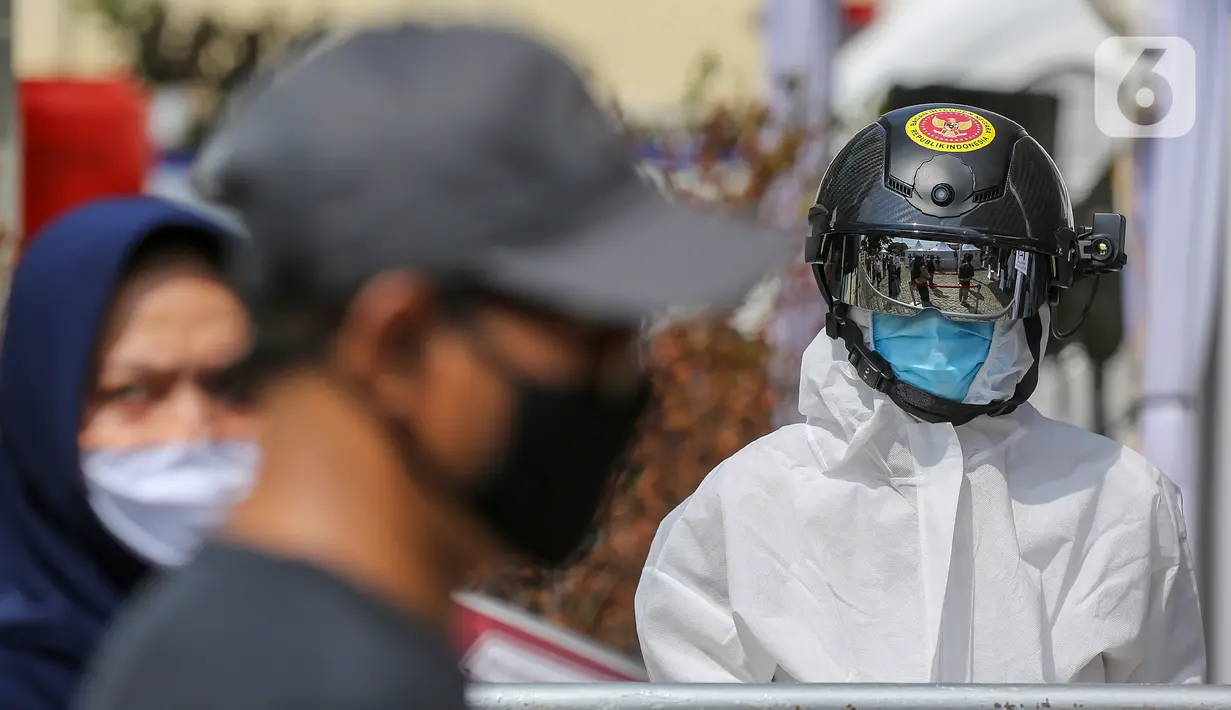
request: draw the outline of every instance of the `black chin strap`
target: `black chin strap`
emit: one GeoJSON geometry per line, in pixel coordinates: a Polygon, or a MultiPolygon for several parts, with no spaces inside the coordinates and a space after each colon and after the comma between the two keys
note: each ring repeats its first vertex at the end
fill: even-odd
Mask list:
{"type": "Polygon", "coordinates": [[[886,394],[897,406],[918,419],[931,423],[949,423],[959,427],[982,415],[1001,416],[1012,412],[1030,397],[1037,385],[1042,331],[1042,323],[1037,313],[1023,320],[1033,363],[1016,388],[1011,398],[982,405],[967,404],[941,398],[899,380],[886,360],[865,345],[863,335],[859,328],[847,315],[847,304],[834,302],[826,318],[826,332],[829,337],[843,340],[848,352],[848,359],[863,382],[876,391],[886,394]]]}

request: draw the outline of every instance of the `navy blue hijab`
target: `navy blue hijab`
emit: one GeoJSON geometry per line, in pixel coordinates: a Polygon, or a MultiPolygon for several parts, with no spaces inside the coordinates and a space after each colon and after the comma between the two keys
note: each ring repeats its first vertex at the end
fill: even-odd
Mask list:
{"type": "Polygon", "coordinates": [[[74,210],[47,226],[33,241],[14,271],[0,358],[0,707],[4,710],[67,710],[87,661],[118,606],[149,571],[146,566],[106,533],[89,506],[79,464],[78,430],[102,326],[135,249],[172,231],[191,230],[216,237],[221,250],[231,241],[222,227],[197,213],[158,198],[136,197],[102,200],[74,210]]]}

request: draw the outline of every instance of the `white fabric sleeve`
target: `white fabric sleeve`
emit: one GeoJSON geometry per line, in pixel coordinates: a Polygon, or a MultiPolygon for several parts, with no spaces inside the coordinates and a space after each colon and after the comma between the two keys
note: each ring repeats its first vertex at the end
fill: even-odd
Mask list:
{"type": "Polygon", "coordinates": [[[1114,683],[1204,683],[1206,673],[1206,650],[1197,583],[1178,490],[1170,481],[1163,479],[1161,483],[1162,494],[1157,506],[1155,519],[1158,547],[1150,581],[1149,606],[1143,630],[1142,656],[1134,668],[1118,670],[1114,659],[1109,659],[1107,681],[1114,683]]]}
{"type": "Polygon", "coordinates": [[[726,545],[722,505],[716,487],[704,485],[663,520],[656,535],[635,596],[636,621],[644,662],[651,682],[728,682],[769,683],[777,666],[742,627],[730,603],[728,591],[726,545]]]}

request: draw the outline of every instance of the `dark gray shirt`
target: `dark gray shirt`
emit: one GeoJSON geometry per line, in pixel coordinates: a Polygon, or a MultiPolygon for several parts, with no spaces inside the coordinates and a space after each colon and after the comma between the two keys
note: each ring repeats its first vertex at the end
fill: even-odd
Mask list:
{"type": "Polygon", "coordinates": [[[105,643],[84,686],[78,708],[88,710],[390,710],[408,708],[464,710],[464,679],[446,638],[429,626],[325,570],[306,563],[216,543],[202,551],[192,564],[156,582],[124,613],[105,643]]]}

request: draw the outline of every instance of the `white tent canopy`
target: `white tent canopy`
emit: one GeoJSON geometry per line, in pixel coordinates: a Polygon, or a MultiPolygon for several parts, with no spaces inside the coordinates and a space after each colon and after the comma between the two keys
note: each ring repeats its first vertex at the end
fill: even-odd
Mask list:
{"type": "MultiPolygon", "coordinates": [[[[934,254],[941,253],[952,254],[954,250],[947,245],[949,243],[929,240],[921,240],[917,239],[913,241],[906,239],[899,238],[892,241],[907,244],[907,252],[910,254],[918,253],[927,254],[934,254]]],[[[979,252],[979,247],[969,244],[961,244],[961,252],[979,252]]]]}
{"type": "Polygon", "coordinates": [[[1105,174],[1113,148],[1112,140],[1097,130],[1093,115],[1094,80],[1093,59],[1097,45],[1113,33],[1086,2],[1071,0],[1032,0],[1028,2],[979,3],[977,11],[962,13],[958,22],[952,12],[939,11],[933,2],[888,2],[873,22],[841,49],[835,62],[831,108],[851,133],[874,120],[889,90],[895,85],[913,87],[945,83],[959,88],[1010,91],[1032,90],[1057,96],[1061,101],[1054,158],[1066,180],[1074,202],[1082,201],[1105,174]]]}
{"type": "MultiPolygon", "coordinates": [[[[1222,371],[1209,378],[1220,283],[1227,299],[1227,196],[1231,190],[1231,139],[1226,128],[1231,122],[1231,3],[1200,0],[1175,0],[1158,4],[1164,12],[1150,34],[1183,37],[1196,53],[1196,122],[1185,136],[1146,142],[1139,178],[1144,254],[1130,253],[1130,265],[1136,259],[1144,279],[1133,281],[1132,290],[1144,292],[1142,307],[1130,312],[1147,339],[1141,369],[1141,408],[1138,422],[1144,455],[1180,487],[1189,544],[1195,555],[1198,576],[1211,584],[1203,603],[1211,652],[1211,683],[1231,682],[1231,530],[1226,513],[1231,497],[1226,399],[1206,410],[1213,388],[1227,392],[1226,350],[1212,363],[1222,371]],[[1204,455],[1216,453],[1221,456],[1203,462],[1204,455]],[[1211,414],[1216,424],[1206,425],[1211,414]]],[[[1223,300],[1223,323],[1228,314],[1223,300]]]]}

